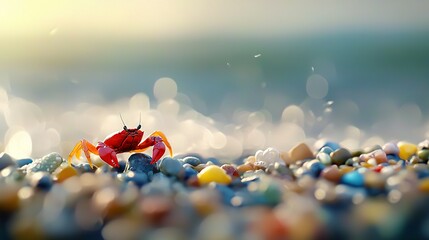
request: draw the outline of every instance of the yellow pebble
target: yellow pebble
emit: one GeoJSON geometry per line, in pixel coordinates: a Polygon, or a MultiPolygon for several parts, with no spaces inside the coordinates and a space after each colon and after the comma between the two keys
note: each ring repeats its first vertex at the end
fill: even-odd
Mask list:
{"type": "Polygon", "coordinates": [[[231,183],[231,177],[220,167],[215,165],[211,165],[206,167],[197,174],[200,185],[204,185],[210,183],[210,182],[214,182],[227,185],[227,184],[231,183]]]}
{"type": "Polygon", "coordinates": [[[408,160],[412,155],[416,154],[417,150],[417,146],[414,144],[406,142],[401,141],[397,143],[397,145],[399,149],[399,156],[401,159],[408,160]]]}
{"type": "Polygon", "coordinates": [[[421,180],[419,184],[419,187],[420,191],[429,193],[429,178],[424,178],[426,179],[421,180]]]}
{"type": "Polygon", "coordinates": [[[366,162],[362,162],[359,164],[363,167],[368,168],[374,167],[375,166],[371,164],[366,162]]]}
{"type": "Polygon", "coordinates": [[[62,182],[69,178],[77,175],[77,171],[72,167],[68,166],[60,170],[56,176],[56,181],[58,182],[62,182]]]}

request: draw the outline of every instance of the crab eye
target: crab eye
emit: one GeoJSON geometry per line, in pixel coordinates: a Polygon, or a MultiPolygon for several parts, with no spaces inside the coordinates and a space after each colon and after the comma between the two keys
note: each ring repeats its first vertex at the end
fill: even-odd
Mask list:
{"type": "Polygon", "coordinates": [[[123,127],[123,128],[126,132],[128,130],[126,126],[123,127]]]}
{"type": "Polygon", "coordinates": [[[141,125],[139,124],[137,127],[138,130],[141,129],[141,125]]]}

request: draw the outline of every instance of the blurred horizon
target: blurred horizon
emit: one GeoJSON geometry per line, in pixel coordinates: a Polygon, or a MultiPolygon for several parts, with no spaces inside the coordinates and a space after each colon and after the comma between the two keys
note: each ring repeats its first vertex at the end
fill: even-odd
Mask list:
{"type": "Polygon", "coordinates": [[[299,2],[257,1],[252,4],[242,1],[228,1],[204,2],[190,0],[181,2],[158,1],[104,2],[69,1],[62,2],[0,1],[0,90],[1,104],[0,132],[5,136],[0,145],[2,150],[8,148],[14,135],[17,143],[30,143],[33,147],[23,152],[32,155],[42,155],[46,151],[56,151],[67,154],[71,144],[82,137],[101,140],[112,131],[121,129],[119,112],[131,123],[137,122],[139,111],[147,118],[147,131],[162,130],[170,134],[177,143],[179,152],[187,151],[220,154],[222,158],[234,158],[253,150],[274,145],[284,151],[299,141],[313,143],[320,138],[328,138],[354,148],[394,140],[420,141],[429,136],[429,102],[426,98],[429,87],[429,27],[428,2],[414,1],[404,4],[400,1],[364,1],[354,2],[330,1],[324,4],[314,1],[299,2]],[[160,78],[164,91],[170,94],[165,98],[157,96],[155,89],[160,78]],[[207,133],[205,139],[198,138],[202,131],[207,133]],[[44,143],[38,140],[45,135],[49,137],[44,143]],[[200,145],[208,139],[211,144],[200,145]],[[185,132],[200,129],[199,133],[185,132]]]}

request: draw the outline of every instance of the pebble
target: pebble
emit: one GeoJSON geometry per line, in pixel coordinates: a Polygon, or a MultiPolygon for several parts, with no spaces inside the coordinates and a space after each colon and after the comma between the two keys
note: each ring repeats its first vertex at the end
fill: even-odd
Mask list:
{"type": "Polygon", "coordinates": [[[200,184],[203,185],[208,184],[212,182],[215,182],[221,184],[226,184],[226,185],[231,183],[231,177],[227,174],[225,170],[224,171],[221,167],[214,165],[210,166],[208,166],[201,171],[198,175],[198,179],[200,184]]]}
{"type": "Polygon", "coordinates": [[[323,152],[319,152],[316,157],[319,161],[325,165],[331,165],[332,161],[331,160],[330,153],[323,152]]]}
{"type": "Polygon", "coordinates": [[[337,165],[334,165],[327,167],[323,169],[321,173],[321,177],[326,179],[328,180],[336,183],[340,181],[342,175],[341,174],[337,165]]]}
{"type": "Polygon", "coordinates": [[[267,166],[276,162],[282,163],[283,165],[284,161],[283,161],[280,156],[280,152],[277,149],[273,148],[270,147],[263,151],[262,150],[258,150],[255,154],[255,160],[254,164],[256,165],[258,162],[262,162],[266,164],[260,164],[266,166],[267,166]]]}
{"type": "Polygon", "coordinates": [[[391,142],[384,144],[382,148],[382,150],[386,153],[384,154],[390,155],[388,154],[397,155],[399,154],[399,149],[397,145],[391,142]]]}
{"type": "Polygon", "coordinates": [[[290,163],[297,162],[295,161],[309,159],[315,158],[311,150],[308,146],[308,145],[304,143],[301,143],[297,145],[290,149],[289,153],[290,163]]]}
{"type": "Polygon", "coordinates": [[[181,162],[176,159],[170,157],[166,157],[162,159],[159,165],[159,168],[162,173],[168,176],[183,177],[185,172],[185,170],[181,162]]]}
{"type": "Polygon", "coordinates": [[[125,174],[125,182],[129,182],[134,183],[137,187],[141,187],[145,184],[148,183],[148,177],[145,173],[141,172],[137,172],[129,171],[125,174]]]}
{"type": "Polygon", "coordinates": [[[17,167],[20,168],[24,166],[32,163],[33,161],[33,159],[29,158],[23,158],[25,159],[20,159],[16,160],[17,167]]]}
{"type": "Polygon", "coordinates": [[[131,155],[128,159],[128,164],[125,170],[125,172],[134,171],[132,172],[149,174],[149,172],[156,172],[156,169],[154,164],[150,164],[151,160],[152,162],[152,157],[146,154],[142,153],[136,153],[131,155]]]}
{"type": "Polygon", "coordinates": [[[240,175],[237,169],[233,165],[229,164],[224,164],[220,167],[232,178],[236,178],[240,177],[240,175]]]}
{"type": "Polygon", "coordinates": [[[363,187],[365,182],[363,175],[356,171],[352,171],[343,175],[341,179],[341,182],[347,185],[354,187],[363,187]]]}
{"type": "Polygon", "coordinates": [[[241,175],[243,175],[245,172],[254,170],[254,168],[253,164],[246,163],[246,164],[239,165],[237,168],[238,173],[241,175]]]}
{"type": "Polygon", "coordinates": [[[17,166],[17,165],[14,159],[8,154],[4,152],[0,153],[0,171],[5,168],[9,166],[17,166]]]}
{"type": "Polygon", "coordinates": [[[397,145],[399,149],[399,154],[398,154],[401,159],[405,160],[409,160],[409,159],[412,155],[416,154],[417,150],[417,146],[414,144],[407,142],[401,141],[397,143],[397,145]]]}
{"type": "Polygon", "coordinates": [[[322,143],[320,147],[319,146],[319,151],[325,147],[328,147],[334,151],[342,147],[337,143],[330,141],[326,141],[324,142],[320,142],[322,143]]]}
{"type": "Polygon", "coordinates": [[[346,149],[344,148],[339,148],[330,154],[331,160],[333,164],[339,165],[343,165],[348,159],[352,157],[351,153],[346,149]]]}
{"type": "Polygon", "coordinates": [[[60,154],[54,152],[47,155],[46,155],[39,159],[34,160],[31,164],[24,166],[26,169],[28,173],[37,172],[47,172],[52,174],[64,161],[60,154]]]}
{"type": "Polygon", "coordinates": [[[195,167],[196,166],[200,164],[201,164],[201,160],[198,158],[194,156],[190,156],[183,158],[182,162],[183,161],[185,163],[187,163],[195,167]]]}
{"type": "Polygon", "coordinates": [[[45,172],[40,171],[33,174],[31,174],[30,181],[30,182],[32,186],[46,191],[50,190],[53,185],[53,181],[51,175],[45,172]]]}
{"type": "Polygon", "coordinates": [[[428,162],[429,158],[429,149],[421,149],[423,150],[419,150],[417,153],[417,157],[418,155],[419,159],[423,160],[424,162],[428,162]]]}
{"type": "Polygon", "coordinates": [[[61,168],[59,172],[55,174],[54,179],[55,180],[60,183],[71,177],[76,176],[78,173],[76,169],[70,166],[65,166],[67,167],[61,168]]]}

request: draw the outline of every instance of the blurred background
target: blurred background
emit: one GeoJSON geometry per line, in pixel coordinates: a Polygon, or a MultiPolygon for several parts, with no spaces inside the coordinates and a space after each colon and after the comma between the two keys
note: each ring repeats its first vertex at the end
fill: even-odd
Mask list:
{"type": "Polygon", "coordinates": [[[114,131],[122,129],[119,113],[129,127],[137,127],[140,113],[146,136],[158,129],[167,134],[176,153],[194,152],[228,161],[270,146],[283,151],[302,141],[313,144],[319,139],[330,139],[352,149],[398,140],[417,142],[429,137],[428,103],[429,77],[429,1],[358,1],[354,2],[332,1],[255,1],[229,0],[207,1],[188,0],[182,1],[90,1],[0,1],[0,137],[0,149],[17,158],[42,156],[54,150],[66,156],[77,141],[83,138],[95,143],[114,131]]]}

